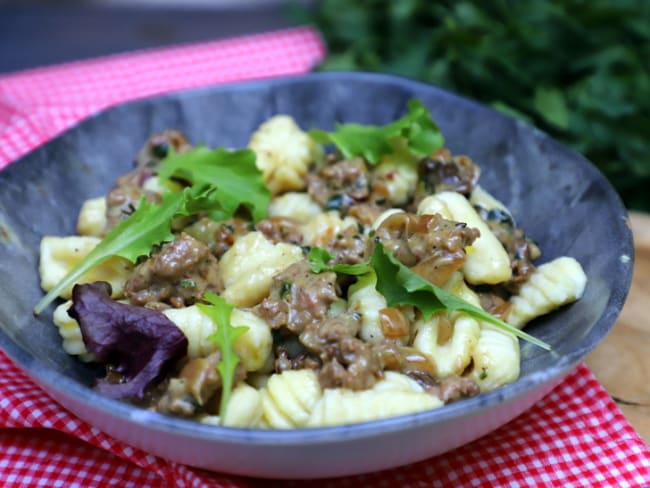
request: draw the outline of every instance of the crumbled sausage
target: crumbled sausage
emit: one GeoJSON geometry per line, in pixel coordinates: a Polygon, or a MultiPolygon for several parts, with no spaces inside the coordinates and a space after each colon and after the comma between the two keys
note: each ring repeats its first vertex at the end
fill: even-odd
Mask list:
{"type": "Polygon", "coordinates": [[[416,193],[417,202],[426,196],[436,193],[446,191],[453,191],[462,194],[466,196],[470,195],[480,176],[480,169],[469,157],[461,155],[459,156],[452,156],[448,149],[441,149],[429,157],[425,158],[420,162],[419,169],[419,187],[416,193]]]}
{"type": "Polygon", "coordinates": [[[454,271],[461,267],[465,260],[465,248],[470,245],[479,235],[479,231],[468,227],[463,223],[458,223],[445,219],[438,214],[432,215],[418,215],[402,212],[390,216],[383,221],[376,231],[377,238],[381,241],[385,248],[392,252],[399,261],[438,286],[442,285],[454,271]]]}
{"type": "Polygon", "coordinates": [[[137,266],[125,286],[125,293],[133,304],[160,308],[160,304],[165,304],[177,308],[191,305],[200,299],[206,291],[219,292],[223,288],[217,272],[218,263],[206,245],[183,232],[178,238],[171,242],[164,244],[159,251],[137,266]]]}
{"type": "Polygon", "coordinates": [[[520,286],[527,281],[536,268],[532,261],[540,257],[541,252],[537,245],[529,238],[527,237],[522,229],[516,227],[512,218],[509,214],[498,209],[487,210],[481,207],[476,207],[479,214],[488,225],[491,230],[504,247],[510,258],[512,273],[512,278],[500,286],[508,292],[513,294],[518,292],[520,286]]]}
{"type": "MultiPolygon", "coordinates": [[[[157,411],[164,413],[172,413],[184,416],[193,416],[199,408],[208,413],[218,413],[217,404],[215,398],[221,390],[222,386],[221,378],[216,367],[221,359],[221,351],[217,351],[205,357],[190,359],[183,367],[177,377],[170,380],[166,390],[160,398],[157,405],[157,411]]],[[[246,371],[241,363],[236,367],[232,385],[236,385],[246,377],[246,371]]]]}
{"type": "Polygon", "coordinates": [[[356,390],[361,390],[371,388],[377,380],[383,377],[383,369],[379,355],[372,345],[356,337],[360,328],[360,320],[357,314],[344,313],[335,317],[331,317],[319,324],[310,324],[300,335],[300,340],[305,346],[309,350],[320,358],[323,364],[319,372],[319,382],[323,388],[330,388],[341,387],[356,390]]]}
{"type": "Polygon", "coordinates": [[[475,291],[479,297],[481,308],[498,318],[506,322],[512,306],[512,304],[508,299],[509,295],[506,290],[484,289],[484,287],[476,287],[475,291]],[[502,293],[496,293],[500,291],[502,293]]]}
{"type": "Polygon", "coordinates": [[[317,203],[329,210],[339,210],[343,214],[351,206],[358,202],[365,200],[369,194],[368,170],[362,158],[357,158],[350,160],[343,160],[324,167],[317,174],[308,174],[308,192],[317,203]]]}
{"type": "Polygon", "coordinates": [[[405,373],[423,387],[426,392],[437,397],[445,403],[451,402],[463,398],[474,396],[480,394],[480,388],[476,382],[466,377],[454,375],[441,378],[438,378],[421,371],[415,370],[405,373]]]}
{"type": "Polygon", "coordinates": [[[274,368],[275,372],[280,373],[286,370],[310,369],[319,370],[322,364],[318,358],[307,351],[301,353],[294,357],[290,357],[289,351],[283,346],[278,346],[276,350],[276,358],[274,362],[274,368]]]}
{"type": "Polygon", "coordinates": [[[288,348],[279,347],[276,351],[278,355],[275,363],[276,371],[308,367],[319,370],[319,381],[324,388],[340,386],[353,389],[367,389],[383,374],[379,356],[372,346],[357,337],[360,326],[359,317],[355,314],[341,314],[334,317],[328,317],[327,312],[337,298],[336,274],[332,272],[314,274],[306,260],[294,264],[274,277],[269,297],[256,307],[256,313],[269,322],[274,329],[282,329],[299,336],[299,352],[290,356],[288,348]]]}
{"type": "Polygon", "coordinates": [[[292,244],[301,245],[303,241],[303,236],[300,229],[301,223],[294,219],[287,217],[282,217],[278,216],[265,219],[256,224],[256,229],[264,234],[265,237],[274,243],[278,243],[287,242],[292,244]]]}
{"type": "Polygon", "coordinates": [[[255,307],[255,312],[269,323],[273,329],[285,328],[296,334],[300,334],[308,324],[319,324],[324,319],[331,304],[338,298],[337,293],[336,276],[335,272],[326,272],[318,274],[312,272],[309,263],[304,260],[293,264],[283,271],[274,276],[269,296],[255,307]]]}
{"type": "Polygon", "coordinates": [[[141,197],[143,196],[150,202],[159,203],[161,200],[160,194],[146,190],[141,186],[148,178],[153,176],[152,171],[148,168],[143,168],[139,168],[118,178],[114,187],[106,196],[106,214],[107,220],[105,232],[109,231],[121,221],[125,219],[135,211],[141,197]]]}
{"type": "Polygon", "coordinates": [[[355,226],[345,228],[339,233],[329,242],[325,246],[329,253],[335,256],[332,264],[342,263],[347,264],[354,264],[362,262],[365,260],[367,244],[365,236],[363,236],[355,226]]]}
{"type": "Polygon", "coordinates": [[[152,135],[145,143],[138,153],[136,157],[135,163],[138,168],[148,167],[153,168],[161,160],[167,156],[172,149],[176,153],[180,153],[188,151],[191,147],[185,135],[179,131],[175,130],[167,130],[152,135]]]}
{"type": "Polygon", "coordinates": [[[151,136],[137,154],[135,161],[135,169],[118,178],[113,189],[106,196],[107,207],[106,211],[107,223],[105,231],[109,230],[136,210],[139,200],[143,196],[150,202],[159,203],[161,199],[158,193],[144,189],[143,186],[146,180],[154,176],[156,164],[167,155],[170,149],[179,152],[187,151],[191,147],[187,141],[186,137],[178,131],[169,130],[151,136]]]}

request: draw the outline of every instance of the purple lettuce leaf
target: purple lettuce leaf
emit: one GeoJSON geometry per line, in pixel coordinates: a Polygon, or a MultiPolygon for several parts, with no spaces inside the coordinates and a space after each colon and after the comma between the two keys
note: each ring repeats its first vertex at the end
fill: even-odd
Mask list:
{"type": "Polygon", "coordinates": [[[188,341],[181,330],[161,312],[117,302],[111,299],[111,286],[105,282],[97,282],[88,284],[75,285],[72,292],[73,304],[68,311],[69,315],[79,323],[84,342],[89,352],[93,353],[99,363],[112,366],[123,377],[121,382],[112,382],[104,378],[98,380],[95,389],[101,393],[114,398],[143,398],[146,387],[162,377],[176,361],[187,354],[188,341]]]}

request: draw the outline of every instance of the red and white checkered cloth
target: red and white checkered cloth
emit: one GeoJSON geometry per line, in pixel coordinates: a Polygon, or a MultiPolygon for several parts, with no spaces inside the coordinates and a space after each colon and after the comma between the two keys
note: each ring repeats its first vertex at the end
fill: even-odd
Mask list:
{"type": "MultiPolygon", "coordinates": [[[[330,480],[282,483],[248,479],[194,469],[158,458],[114,439],[75,417],[48,397],[0,351],[0,481],[0,486],[89,487],[99,486],[134,487],[249,487],[264,486],[347,487],[504,486],[595,487],[604,486],[633,487],[650,486],[650,451],[609,396],[585,366],[580,366],[546,397],[526,413],[486,437],[441,456],[412,465],[378,473],[330,480]]],[[[278,32],[135,53],[27,71],[0,77],[0,169],[92,113],[119,102],[185,88],[223,82],[306,72],[324,56],[325,49],[318,34],[309,28],[298,28],[278,32]]]]}

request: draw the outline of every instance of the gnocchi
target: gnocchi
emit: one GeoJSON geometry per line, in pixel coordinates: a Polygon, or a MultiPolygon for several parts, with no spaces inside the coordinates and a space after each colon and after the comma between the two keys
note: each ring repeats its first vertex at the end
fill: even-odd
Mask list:
{"type": "MultiPolygon", "coordinates": [[[[246,331],[236,339],[233,347],[247,371],[256,371],[261,369],[266,363],[271,353],[272,342],[271,331],[267,323],[262,319],[249,311],[236,308],[231,313],[230,319],[234,324],[247,327],[246,331]]],[[[196,358],[206,356],[217,349],[217,344],[208,338],[215,332],[215,326],[212,321],[195,306],[176,309],[168,309],[163,312],[170,320],[180,328],[188,340],[188,358],[196,358]]]]}
{"type": "MultiPolygon", "coordinates": [[[[41,286],[45,291],[49,291],[56,286],[73,267],[95,248],[101,239],[91,236],[70,236],[66,237],[46,236],[41,239],[39,269],[41,281],[41,286]]],[[[111,284],[113,298],[120,298],[123,294],[124,286],[132,269],[131,265],[127,260],[117,257],[113,257],[97,266],[80,278],[79,283],[85,283],[97,281],[105,281],[111,284]]],[[[61,298],[69,299],[71,295],[71,286],[64,289],[60,294],[61,298]]]]}
{"type": "Polygon", "coordinates": [[[82,206],[78,217],[77,226],[77,233],[81,236],[91,236],[100,237],[107,225],[106,208],[106,197],[97,197],[99,198],[90,199],[85,201],[82,206]]]}
{"type": "Polygon", "coordinates": [[[444,403],[435,396],[428,394],[421,389],[406,388],[398,381],[393,380],[392,382],[384,381],[378,382],[374,388],[369,390],[357,391],[342,389],[326,389],[315,405],[307,422],[306,427],[319,427],[355,423],[408,414],[441,407],[444,403]]]}
{"type": "Polygon", "coordinates": [[[581,297],[585,289],[587,278],[579,263],[575,259],[568,257],[560,257],[539,266],[529,279],[521,288],[518,294],[512,297],[512,308],[508,320],[511,325],[521,327],[533,319],[546,314],[562,306],[575,301],[581,297]]]}
{"type": "Polygon", "coordinates": [[[272,200],[268,207],[268,213],[269,217],[285,217],[294,219],[305,225],[318,216],[323,213],[322,209],[308,194],[300,192],[288,192],[280,195],[272,200]]]}
{"type": "Polygon", "coordinates": [[[224,254],[220,262],[219,271],[225,287],[223,295],[227,301],[238,306],[251,306],[260,302],[269,292],[273,275],[292,264],[301,260],[303,256],[301,249],[297,246],[283,243],[275,244],[270,242],[259,232],[251,232],[237,240],[233,246],[224,254]]]}
{"type": "Polygon", "coordinates": [[[333,210],[315,215],[308,221],[301,226],[301,232],[303,236],[304,243],[309,245],[322,247],[332,240],[338,234],[350,227],[356,227],[357,224],[355,220],[349,217],[342,218],[337,210],[333,210]]]}
{"type": "Polygon", "coordinates": [[[271,376],[262,392],[262,402],[263,418],[266,425],[273,428],[287,428],[304,427],[308,422],[316,404],[323,394],[316,375],[313,370],[304,369],[300,370],[286,371],[278,375],[271,376]]]}
{"type": "Polygon", "coordinates": [[[476,212],[468,200],[462,195],[452,192],[442,192],[424,199],[417,210],[420,214],[435,213],[440,213],[452,220],[464,223],[479,230],[480,235],[468,251],[466,261],[463,267],[463,271],[467,282],[474,285],[483,284],[495,284],[510,280],[512,273],[509,257],[502,245],[487,225],[476,212]]]}
{"type": "Polygon", "coordinates": [[[322,148],[311,139],[308,134],[302,131],[291,117],[284,115],[276,115],[261,125],[251,137],[248,146],[257,153],[257,166],[262,172],[265,183],[273,195],[290,191],[301,190],[305,188],[305,178],[307,174],[309,164],[322,158],[322,148]]]}
{"type": "Polygon", "coordinates": [[[480,327],[476,320],[458,313],[452,321],[439,314],[426,321],[421,320],[415,323],[415,339],[413,343],[414,347],[424,353],[434,363],[438,375],[443,377],[453,375],[460,375],[469,364],[480,335],[480,327]],[[448,338],[442,339],[444,329],[450,329],[446,334],[448,338]]]}
{"type": "Polygon", "coordinates": [[[53,314],[53,322],[58,327],[59,333],[62,339],[62,346],[65,352],[74,356],[78,356],[83,362],[89,362],[94,360],[94,356],[87,350],[78,324],[76,320],[69,316],[68,310],[72,304],[71,299],[57,306],[53,314]]]}

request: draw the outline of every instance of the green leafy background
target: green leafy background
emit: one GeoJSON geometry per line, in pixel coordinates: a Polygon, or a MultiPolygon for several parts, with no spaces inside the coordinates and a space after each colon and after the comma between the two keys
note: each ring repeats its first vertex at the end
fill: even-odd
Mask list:
{"type": "Polygon", "coordinates": [[[429,82],[491,105],[501,111],[530,122],[583,154],[600,168],[618,191],[628,208],[650,211],[650,33],[650,0],[494,0],[490,1],[380,0],[320,0],[306,7],[292,7],[294,20],[312,23],[320,30],[328,46],[329,56],[319,69],[378,71],[397,74],[429,82]]]}

